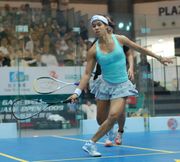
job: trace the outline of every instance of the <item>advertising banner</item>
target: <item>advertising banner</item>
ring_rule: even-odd
[[[35,79],[42,76],[50,76],[63,81],[68,82],[74,82],[79,81],[83,71],[84,71],[83,67],[79,67],[75,66],[77,67],[30,67],[26,68],[20,67],[19,68],[15,67],[8,67],[0,68],[0,74],[1,78],[0,82],[1,86],[0,87],[0,94],[1,96],[14,95],[28,95],[37,94],[33,89],[33,83],[34,79]],[[53,94],[69,94],[73,92],[75,87],[71,86],[68,86],[62,90],[56,92]]]

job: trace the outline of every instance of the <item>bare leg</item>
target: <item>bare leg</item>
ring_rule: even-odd
[[[124,131],[124,127],[126,116],[125,111],[123,111],[123,112],[118,118],[118,122],[117,120],[119,128],[118,131],[123,132]]]
[[[119,115],[118,122],[117,120],[119,128],[118,131],[122,133],[123,133],[124,129],[125,122],[126,116],[125,108],[123,112],[123,113]],[[127,98],[126,96],[126,100],[127,102]]]
[[[124,131],[125,117],[126,119],[125,112],[124,110],[123,113],[119,116],[118,121],[118,125],[119,127],[116,133],[114,140],[115,144],[120,145],[122,144],[122,135]]]
[[[126,99],[124,98],[120,98],[118,99],[112,100],[110,103],[110,109],[107,119],[103,122],[94,136],[93,136],[91,140],[94,142],[96,142],[102,137],[113,127],[114,123],[118,120],[119,116],[120,115],[124,112],[126,101]],[[107,102],[105,101],[100,101],[103,102]]]
[[[102,101],[98,100],[97,103],[97,121],[100,126],[106,119],[107,119],[109,111],[109,107],[110,103],[109,101]],[[117,122],[118,122],[119,130],[120,131],[122,132],[124,128],[125,121],[126,115],[125,116],[125,111],[120,115],[119,116]]]
[[[106,120],[108,116],[109,110],[110,101],[105,101],[97,100],[97,123],[100,125]]]

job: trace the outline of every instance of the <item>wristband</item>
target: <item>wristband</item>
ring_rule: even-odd
[[[82,91],[80,88],[76,88],[74,92],[75,95],[76,93],[78,97],[81,95]]]

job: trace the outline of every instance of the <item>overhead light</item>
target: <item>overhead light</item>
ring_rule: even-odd
[[[163,39],[159,39],[158,42],[163,42],[164,40]]]
[[[118,25],[119,29],[122,29],[124,27],[124,23],[122,22],[121,21]]]
[[[126,31],[130,31],[130,26],[128,26],[130,25],[126,26]]]

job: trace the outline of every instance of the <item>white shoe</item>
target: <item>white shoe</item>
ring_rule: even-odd
[[[114,132],[112,128],[106,135],[108,137],[106,137],[104,146],[106,147],[110,147],[113,146],[113,142],[112,142],[114,139]]]
[[[115,144],[120,145],[122,144],[122,137],[123,133],[119,132],[118,131],[114,140]]]
[[[91,141],[87,141],[83,147],[82,148],[83,150],[89,153],[89,155],[93,156],[94,157],[100,157],[101,155],[101,153],[97,152],[97,149],[95,143]]]

